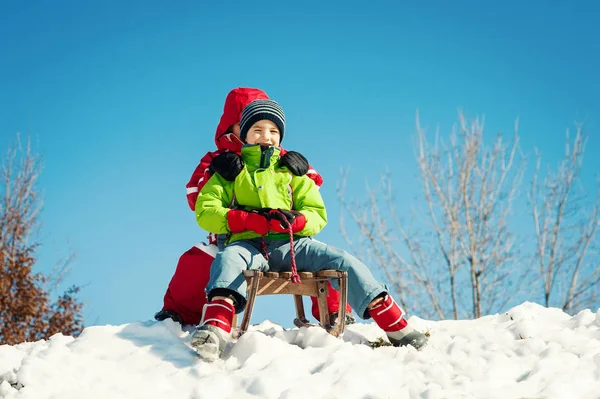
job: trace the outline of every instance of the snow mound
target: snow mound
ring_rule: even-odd
[[[201,361],[189,347],[191,327],[182,328],[172,321],[131,323],[119,326],[90,326],[76,339],[58,334],[45,341],[0,346],[0,398],[62,399],[79,398],[182,398],[191,399],[212,398],[283,398],[287,399],[354,398],[599,398],[600,387],[600,312],[585,310],[574,316],[527,302],[504,313],[471,320],[433,322],[413,317],[409,320],[412,325],[431,334],[429,345],[419,352],[411,348],[383,347],[372,349],[367,343],[384,335],[374,324],[357,323],[348,327],[343,339],[335,339],[320,328],[286,329],[267,321],[253,327],[234,344],[229,345],[223,359],[211,364]]]

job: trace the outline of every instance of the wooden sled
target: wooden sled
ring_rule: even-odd
[[[244,275],[248,284],[248,298],[239,332],[240,336],[247,330],[250,322],[256,297],[262,295],[273,295],[288,294],[293,295],[296,309],[296,318],[293,323],[299,327],[315,326],[306,319],[302,296],[312,296],[317,297],[320,316],[320,326],[332,335],[337,337],[343,334],[345,328],[347,296],[347,271],[325,270],[316,273],[304,272],[298,272],[302,283],[294,285],[291,281],[292,272],[263,272],[251,270],[245,270]],[[339,283],[340,299],[338,319],[336,325],[331,325],[327,304],[328,284],[328,279],[337,279]],[[234,317],[233,328],[237,326],[237,321]]]

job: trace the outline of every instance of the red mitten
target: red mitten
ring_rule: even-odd
[[[299,212],[294,210],[290,210],[276,209],[277,210],[272,210],[268,213],[267,217],[270,223],[270,229],[277,232],[285,233],[289,231],[289,225],[291,224],[292,228],[292,232],[296,233],[300,231],[305,227],[306,223],[306,219],[304,215]]]
[[[232,233],[238,233],[249,230],[256,232],[257,234],[264,235],[269,231],[270,226],[269,222],[265,216],[267,213],[260,209],[250,211],[236,210],[230,210],[227,214],[228,224]]]

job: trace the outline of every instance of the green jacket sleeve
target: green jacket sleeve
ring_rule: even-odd
[[[324,228],[327,223],[327,218],[325,206],[319,190],[313,180],[305,175],[303,176],[294,176],[291,183],[293,193],[294,209],[302,213],[306,218],[306,224],[303,230],[298,232],[299,235],[308,236],[312,236],[317,234]]]
[[[230,232],[227,220],[227,214],[233,198],[233,183],[222,178],[219,174],[215,173],[211,177],[201,190],[196,202],[196,216],[197,222],[201,228],[211,233],[220,234],[224,234]]]

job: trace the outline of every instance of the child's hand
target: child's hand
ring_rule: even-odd
[[[263,208],[259,208],[253,209],[250,211],[248,212],[256,213],[267,218],[268,221],[269,217],[269,214],[272,210],[272,208],[269,208],[265,207]]]
[[[304,176],[308,172],[309,168],[309,163],[303,155],[298,152],[294,151],[289,151],[281,157],[280,161],[280,165],[288,168],[294,175],[299,176]]]
[[[227,214],[228,225],[232,233],[238,233],[249,230],[256,232],[258,234],[263,235],[267,234],[270,229],[270,223],[266,217],[271,208],[263,208],[250,211],[236,210],[229,210]]]
[[[242,170],[244,166],[243,162],[240,156],[233,152],[225,152],[220,154],[211,161],[209,168],[213,173],[215,172],[222,176],[225,180],[230,181],[234,181],[237,176]]]
[[[276,222],[280,223],[282,229],[287,229],[290,223],[293,223],[297,216],[303,216],[299,212],[292,210],[287,210],[277,209],[275,210],[271,210],[268,214],[267,218],[272,222],[276,221]]]
[[[297,211],[291,210],[278,209],[276,210],[272,210],[268,213],[267,218],[270,223],[270,229],[277,232],[288,232],[290,224],[292,227],[292,231],[297,232],[303,229],[306,223],[306,219],[304,215]]]

